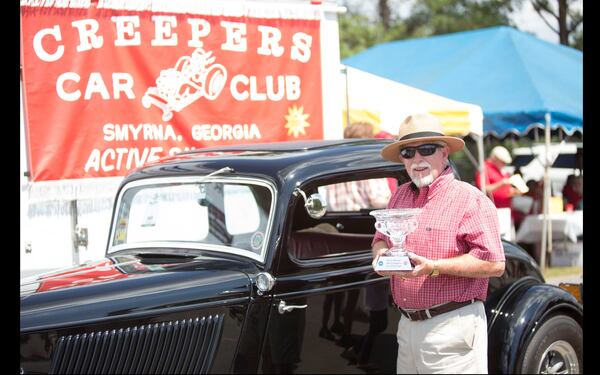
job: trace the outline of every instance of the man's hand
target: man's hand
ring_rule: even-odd
[[[380,248],[375,254],[374,258],[372,262],[372,266],[376,273],[382,276],[390,276],[393,274],[389,271],[379,271],[375,270],[375,266],[378,259],[382,255],[389,250],[387,247],[383,247],[385,248]]]
[[[415,266],[413,270],[410,274],[410,276],[403,276],[406,277],[415,277],[425,275],[430,275],[434,269],[434,265],[433,260],[417,255],[411,252],[408,252],[409,257],[414,265]]]
[[[411,252],[408,252],[408,255],[412,262],[415,266],[412,271],[376,271],[376,273],[382,276],[392,276],[392,275],[404,278],[412,278],[424,275],[429,275],[433,270],[434,265],[432,260],[417,255]],[[389,249],[383,248],[378,251],[377,254],[372,263],[373,268],[375,268],[375,265],[379,257],[383,255]]]

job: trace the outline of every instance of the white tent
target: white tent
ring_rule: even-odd
[[[346,87],[345,92],[346,98],[345,109],[370,111],[380,119],[380,129],[396,135],[401,121],[408,115],[423,112],[430,112],[439,116],[446,132],[451,135],[464,136],[470,133],[478,137],[483,134],[483,115],[481,107],[473,104],[461,102],[418,89],[348,66],[343,66],[342,73]]]
[[[435,114],[440,118],[446,134],[463,137],[470,134],[477,140],[478,150],[478,162],[467,151],[467,155],[484,176],[483,163],[483,113],[480,106],[454,100],[418,89],[351,67],[342,65],[341,73],[343,77],[344,87],[344,124],[354,121],[366,120],[371,119],[373,123],[378,123],[378,130],[383,130],[393,135],[397,135],[399,123],[410,114],[429,112]],[[483,191],[486,186],[482,186]]]

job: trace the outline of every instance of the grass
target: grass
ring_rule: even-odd
[[[545,279],[558,277],[575,275],[578,276],[583,273],[583,266],[570,266],[568,267],[547,267],[544,271],[543,275]]]

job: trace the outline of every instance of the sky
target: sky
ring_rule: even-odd
[[[513,15],[513,22],[523,31],[532,32],[539,38],[558,44],[559,40],[558,35],[553,31],[550,28],[542,19],[534,9],[529,1],[524,1],[520,11],[514,14]],[[583,0],[578,0],[572,5],[578,9],[583,10]],[[555,22],[553,24],[557,29],[557,23]],[[549,21],[550,18],[546,17]]]
[[[538,37],[547,41],[558,44],[559,40],[558,36],[542,19],[533,8],[530,1],[524,0],[518,12],[513,13],[512,20],[520,30],[532,33]],[[358,7],[367,14],[375,14],[376,0],[340,0],[340,4],[345,3],[349,4],[354,8]],[[410,8],[410,1],[402,0],[396,0],[395,3],[401,5],[400,13],[408,12]],[[583,10],[583,0],[576,0],[573,5],[579,9]],[[548,21],[552,19],[547,17]],[[557,27],[555,21],[554,26]]]

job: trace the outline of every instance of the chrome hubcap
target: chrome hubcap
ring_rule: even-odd
[[[579,363],[575,349],[566,341],[561,340],[554,343],[548,347],[541,358],[538,368],[538,373],[545,374],[569,374],[580,373]]]

